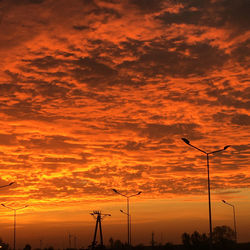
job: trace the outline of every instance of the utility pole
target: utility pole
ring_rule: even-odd
[[[155,245],[154,234],[155,236],[154,232],[152,232],[152,235],[151,244],[153,248]]]
[[[69,232],[69,249],[71,249],[71,234]]]
[[[94,250],[97,243],[96,238],[98,229],[98,225],[99,225],[100,241],[100,247],[102,248],[104,247],[103,242],[103,238],[101,222],[102,219],[107,216],[112,216],[109,214],[102,214],[101,211],[92,211],[94,212],[90,213],[96,220],[96,224],[95,228],[94,235],[92,243],[92,250]]]
[[[77,244],[77,238],[78,237],[74,236],[74,247],[76,250],[77,246],[76,247]]]

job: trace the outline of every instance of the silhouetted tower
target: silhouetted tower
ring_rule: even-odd
[[[42,247],[43,243],[42,245],[43,241],[41,239],[40,241],[40,249],[42,249]]]
[[[77,249],[77,238],[78,237],[74,236],[74,248]]]
[[[161,232],[161,244],[163,244],[163,232]]]
[[[154,232],[152,232],[152,236],[151,243],[152,247],[154,247],[156,242],[155,243],[154,236]]]
[[[94,236],[92,244],[92,249],[94,249],[96,245],[97,241],[96,242],[96,237],[98,228],[98,224],[99,224],[100,240],[100,246],[102,249],[104,245],[103,244],[103,237],[102,232],[101,221],[104,217],[108,216],[112,216],[109,214],[102,214],[101,211],[92,211],[94,212],[90,213],[96,220],[96,224],[95,229]]]
[[[71,249],[71,236],[72,236],[69,232],[69,249]]]

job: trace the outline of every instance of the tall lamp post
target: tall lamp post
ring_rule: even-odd
[[[232,207],[233,209],[234,223],[234,230],[235,242],[237,242],[237,238],[236,223],[235,208],[235,206],[234,205],[229,203],[224,200],[222,200],[222,202]]]
[[[131,244],[131,234],[130,230],[131,226],[130,225],[131,223],[130,218],[129,203],[129,199],[134,196],[140,195],[142,192],[140,191],[135,194],[131,195],[128,195],[130,196],[121,193],[115,189],[112,189],[114,192],[122,196],[126,197],[127,201],[127,213],[125,213],[127,216],[127,224],[128,230],[127,228],[128,232],[128,240],[127,238],[128,246],[132,245]],[[120,211],[124,213],[123,210],[120,210]]]
[[[15,183],[13,182],[10,183],[6,185],[0,186],[0,188],[4,188],[5,187],[10,186]]]
[[[16,211],[19,210],[23,209],[29,206],[27,205],[25,206],[17,209],[9,207],[3,204],[1,204],[2,206],[13,211],[14,211],[14,231],[13,246],[13,250],[16,250]]]
[[[181,138],[186,144],[196,149],[206,155],[207,163],[208,186],[208,194],[209,212],[209,224],[210,232],[209,239],[210,249],[212,249],[212,224],[211,207],[210,189],[210,180],[209,163],[209,155],[213,154],[226,150],[226,149],[231,146],[229,145],[226,146],[222,149],[210,152],[207,152],[191,144],[189,140],[185,138]]]

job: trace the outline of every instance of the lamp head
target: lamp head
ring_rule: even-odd
[[[189,140],[185,138],[181,138],[185,143],[189,145],[190,143],[190,141]]]
[[[1,205],[5,207],[4,203],[3,205],[2,203]]]
[[[140,191],[136,194],[139,195],[143,192]]]
[[[8,184],[10,186],[14,184],[16,182],[12,182]]]
[[[224,147],[224,151],[225,150],[231,146],[229,145],[228,145]]]
[[[117,193],[119,192],[115,189],[111,189],[116,193]]]
[[[221,201],[224,203],[226,203],[226,201],[224,200]]]
[[[121,210],[119,211],[123,213],[125,211]]]

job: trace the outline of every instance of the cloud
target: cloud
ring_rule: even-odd
[[[142,149],[142,148],[146,146],[143,143],[134,141],[127,141],[127,142],[116,145],[115,148],[120,149],[124,149],[130,151],[138,151]]]
[[[245,31],[247,30],[247,24],[249,20],[249,17],[246,10],[248,5],[247,0],[242,0],[235,2],[230,1],[226,0],[222,1],[213,1],[203,0],[198,2],[196,1],[179,1],[177,2],[183,6],[178,13],[172,13],[166,12],[157,17],[158,18],[163,21],[167,24],[171,24],[175,23],[182,24],[182,23],[189,24],[210,26],[217,27],[229,26],[234,29]],[[210,17],[213,16],[213,18]]]
[[[129,3],[135,6],[140,10],[147,13],[147,12],[151,13],[152,12],[156,12],[160,10],[161,10],[162,6],[164,2],[163,0],[140,0],[142,1],[134,0],[130,0]]]
[[[11,146],[13,145],[17,145],[17,140],[16,135],[10,134],[0,134],[0,144],[3,145]]]
[[[41,138],[31,138],[27,140],[20,140],[20,143],[29,147],[41,149],[67,149],[68,147],[72,148],[76,147],[80,147],[78,143],[74,143],[72,142],[76,142],[79,140],[70,137],[58,135],[54,135],[52,136],[48,136]]]
[[[56,197],[58,202],[75,199],[82,193],[87,197],[112,197],[111,189],[117,187],[124,191],[141,190],[147,199],[153,196],[164,197],[189,195],[198,196],[206,193],[206,172],[204,156],[188,148],[179,138],[186,137],[206,151],[219,149],[228,144],[232,145],[229,150],[211,159],[213,187],[216,192],[249,187],[248,146],[246,139],[248,135],[249,116],[248,57],[248,43],[246,1],[154,1],[142,0],[114,1],[110,0],[86,1],[77,0],[69,4],[67,0],[55,1],[0,1],[2,16],[0,34],[1,53],[0,94],[0,145],[0,157],[3,181],[14,179],[19,182],[16,190],[20,200],[25,197],[40,204],[44,197],[49,204]],[[241,176],[243,168],[246,174]]]
[[[188,124],[182,123],[184,124],[179,123],[178,125],[178,123],[173,125],[152,124],[148,124],[147,123],[146,128],[142,129],[142,130],[141,134],[144,135],[148,136],[150,138],[157,138],[157,139],[175,135],[180,135],[191,134],[192,138],[197,138],[195,139],[202,138],[202,135],[195,129],[199,127],[197,124],[191,124],[193,123]]]
[[[245,114],[237,114],[233,116],[232,121],[233,124],[242,125],[246,125],[246,126],[250,125],[250,116],[249,116]]]
[[[250,50],[249,45],[250,39],[247,40],[236,45],[234,49],[232,50],[231,54],[233,59],[237,61],[240,65],[241,67],[248,68],[249,66],[249,54]],[[248,92],[249,94],[249,89]]]
[[[89,29],[89,27],[88,26],[80,25],[75,25],[72,27],[76,30],[82,31],[83,30]]]
[[[188,45],[184,43],[184,38],[180,38],[177,45],[174,44],[174,41],[170,42],[165,42],[163,38],[160,43],[158,40],[157,43],[155,41],[151,41],[151,46],[144,49],[144,53],[141,53],[137,60],[133,61],[126,61],[119,65],[120,68],[127,68],[144,73],[146,77],[153,77],[154,75],[165,74],[169,76],[183,77],[187,76],[196,75],[200,75],[209,74],[209,72],[223,66],[228,60],[228,56],[221,50],[215,47],[210,46],[209,43],[197,43],[192,45]],[[172,47],[175,50],[171,50]]]
[[[51,56],[46,56],[44,57],[37,58],[31,61],[32,60],[23,60],[25,61],[31,62],[27,65],[29,66],[33,66],[38,68],[39,69],[45,70],[57,67],[63,63],[63,61],[55,58]]]
[[[99,83],[110,83],[109,80],[113,81],[112,80],[112,78],[116,75],[116,71],[108,66],[102,63],[97,62],[95,59],[89,58],[80,58],[80,59],[72,63],[76,66],[72,71],[72,73],[75,79],[80,82],[86,82],[93,86],[94,86]]]

